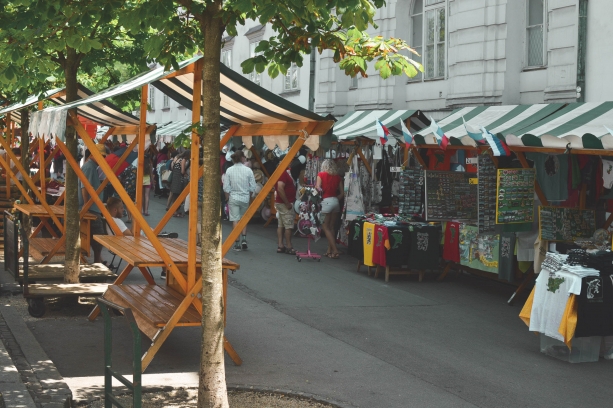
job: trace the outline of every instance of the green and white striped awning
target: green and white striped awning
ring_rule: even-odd
[[[139,119],[130,113],[123,111],[109,101],[104,100],[94,104],[86,105],[80,105],[77,110],[77,114],[103,126],[120,126],[135,125],[139,124]],[[0,117],[4,114],[10,114],[12,121],[19,123],[21,122],[20,110],[35,105],[40,100],[49,100],[55,104],[61,106],[66,104],[66,99],[62,92],[66,88],[58,88],[45,92],[40,98],[37,96],[31,96],[23,103],[17,103],[0,110]],[[94,92],[79,84],[77,94],[79,101],[83,100],[92,96]]]
[[[583,103],[518,105],[479,107],[470,107],[458,109],[437,123],[450,139],[450,144],[476,146],[475,142],[467,135],[462,118],[470,125],[478,128],[482,126],[491,132],[505,139],[509,146],[520,146],[562,148],[569,146],[574,149],[613,149],[613,137],[606,128],[613,129],[613,102],[604,102],[600,103]],[[415,137],[417,144],[437,144],[432,133],[428,128]]]
[[[468,107],[455,110],[448,116],[437,122],[449,138],[452,145],[465,145],[476,146],[475,141],[468,136],[463,121],[477,128],[484,127],[492,133],[504,136],[508,134],[516,134],[522,129],[540,121],[562,108],[565,104],[536,104],[534,105],[515,105]],[[415,137],[417,144],[436,144],[436,140],[430,129],[426,128]]]
[[[370,111],[352,111],[343,116],[333,127],[333,134],[340,140],[352,140],[359,137],[364,137],[376,140],[378,138],[375,123],[376,120],[380,120],[384,126],[386,126],[395,137],[402,138],[402,132],[400,122],[411,118],[410,131],[415,133],[427,126],[429,122],[425,116],[419,111],[413,110],[374,110]],[[395,145],[395,138],[390,138],[389,143]]]
[[[221,123],[226,126],[237,124],[258,124],[323,121],[326,119],[283,98],[257,85],[243,76],[220,64]],[[33,134],[40,136],[56,135],[63,138],[66,125],[67,109],[96,105],[108,99],[149,84],[154,86],[186,108],[191,109],[192,101],[194,74],[189,72],[178,75],[171,75],[175,70],[166,71],[163,67],[159,67],[84,99],[59,107],[52,107],[33,114],[30,129]],[[284,144],[288,136],[269,136],[267,142]],[[187,67],[203,57],[198,56],[178,64],[180,69]],[[305,144],[315,150],[319,144],[318,138],[309,138]]]
[[[558,110],[553,114],[515,132],[509,132],[505,134],[508,146],[515,146],[550,147],[565,148],[570,142],[570,147],[574,149],[613,149],[613,138],[608,129],[613,129],[613,102],[604,102],[602,103],[571,103]]]

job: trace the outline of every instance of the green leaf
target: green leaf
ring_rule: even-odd
[[[383,79],[387,79],[391,74],[391,70],[387,64],[386,62],[379,70],[380,74],[380,75]]]
[[[249,58],[241,63],[243,74],[248,74],[252,72],[253,72],[255,66],[253,58]]]

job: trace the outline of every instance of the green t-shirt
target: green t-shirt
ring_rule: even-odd
[[[541,189],[548,201],[564,201],[568,199],[568,175],[569,155],[561,154],[529,153],[525,156],[535,163],[534,167],[536,170],[536,177]]]

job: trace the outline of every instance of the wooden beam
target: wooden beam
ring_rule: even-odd
[[[8,168],[8,164],[0,154],[0,165],[1,165],[8,169],[7,171],[7,175],[13,180],[18,188],[24,196],[24,197],[28,202],[28,203],[33,205],[35,204],[34,202],[25,189],[22,185],[21,182],[13,172],[9,169]],[[10,183],[7,184],[7,189],[10,189]]]
[[[20,161],[16,157],[12,150],[7,145],[6,141],[2,138],[0,138],[0,143],[6,151],[6,153],[13,162],[15,162],[15,166],[22,175],[24,180],[28,185],[36,197],[41,203],[50,216],[53,221],[62,233],[64,232],[64,226],[55,215],[49,206],[43,198],[42,198],[40,193],[23,167]],[[8,188],[10,191],[10,184]]]
[[[372,174],[372,170],[370,165],[364,155],[361,148],[361,145],[356,147],[357,154],[358,154],[369,174]]]
[[[549,206],[548,200],[546,198],[538,182],[538,180],[535,180],[535,190],[540,201],[542,206]],[[530,167],[523,153],[524,152],[515,152],[517,157],[519,160],[523,168],[530,168]]]
[[[144,162],[145,151],[144,150],[147,124],[146,121],[147,106],[148,94],[148,85],[141,86],[140,119],[138,137],[138,147],[136,185],[136,208],[142,213],[143,197]],[[138,221],[134,218],[133,229],[133,233],[135,237],[140,237],[140,227]]]
[[[46,203],[46,164],[44,152],[46,145],[44,138],[39,138],[39,174],[41,190],[41,194]]]
[[[169,74],[163,78],[161,79],[168,79],[173,78],[191,73],[197,72],[197,68],[195,67],[198,62],[202,60],[201,58],[200,60],[196,61],[193,63],[183,68],[173,72]]]
[[[234,136],[283,136],[287,135],[292,136],[296,136],[300,135],[300,132],[312,124],[315,124],[314,130],[311,136],[320,136],[325,135],[334,124],[334,121],[316,121],[312,122],[289,122],[260,124],[253,124],[241,125]]]
[[[251,153],[252,151],[253,156],[260,165],[260,167],[263,172],[266,176],[266,177],[270,177],[270,175],[264,166],[258,153],[256,148],[252,145],[250,149]]]
[[[232,246],[234,242],[239,236],[244,227],[246,226],[251,218],[277,182],[282,173],[286,170],[306,140],[311,131],[317,126],[316,122],[311,122],[307,128],[303,130],[303,135],[306,131],[306,135],[299,137],[281,162],[258,194],[249,206],[247,210],[222,245],[222,257],[225,256]]]
[[[114,127],[110,127],[101,139],[100,143],[105,143],[106,141],[112,134]]]
[[[584,155],[607,156],[613,156],[613,150],[603,149],[571,149],[568,151],[564,148],[537,147],[523,146],[509,146],[509,149],[514,152],[535,152],[539,153],[560,154],[569,154]]]
[[[187,292],[186,281],[183,277],[181,272],[177,267],[170,257],[168,253],[161,244],[157,236],[149,226],[140,211],[136,207],[127,194],[121,183],[101,154],[96,148],[93,141],[79,122],[75,114],[70,112],[73,125],[80,136],[102,170],[113,187],[124,203],[127,210],[131,213],[133,220],[137,221],[142,227],[144,233],[160,256],[175,279],[182,288]]]
[[[139,125],[133,125],[129,126],[119,126],[112,128],[112,131],[110,135],[138,135],[140,127]]]
[[[426,163],[424,161],[420,154],[419,150],[416,145],[411,145],[410,148],[411,148],[416,159],[422,168],[423,170],[427,169]]]

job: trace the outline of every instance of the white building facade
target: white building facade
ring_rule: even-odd
[[[309,109],[310,98],[315,112],[323,114],[331,113],[338,117],[350,111],[378,109],[417,109],[436,119],[444,117],[453,109],[467,106],[613,101],[613,82],[608,78],[613,56],[613,28],[609,22],[613,17],[613,0],[388,0],[387,6],[377,11],[376,20],[378,28],[372,30],[371,35],[403,38],[422,55],[415,58],[424,64],[424,73],[410,79],[405,76],[393,77],[383,80],[370,65],[368,78],[349,78],[333,61],[331,51],[315,57],[315,68],[311,74],[310,57],[305,55],[303,67],[293,67],[287,75],[272,79],[265,73],[247,75],[251,80],[294,103]],[[226,37],[221,60],[237,72],[241,72],[240,63],[253,55],[257,42],[274,34],[270,27],[249,21],[245,27],[238,26],[238,37]],[[177,120],[190,120],[191,113],[155,90],[151,94],[148,121],[160,123]],[[314,88],[310,91],[310,76],[314,74]]]

